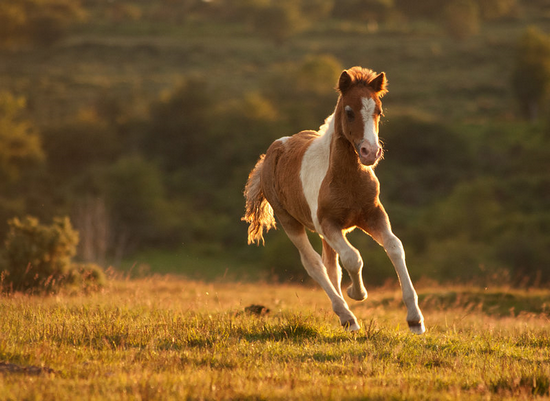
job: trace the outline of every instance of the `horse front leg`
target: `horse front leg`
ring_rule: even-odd
[[[347,293],[350,298],[358,301],[362,301],[366,299],[368,295],[367,291],[363,283],[362,275],[363,261],[358,250],[352,246],[344,235],[342,230],[330,222],[323,222],[321,225],[324,239],[336,252],[340,257],[343,266],[350,276],[352,283],[347,289]]]
[[[423,334],[425,331],[424,319],[421,311],[418,305],[418,297],[409,275],[405,260],[405,253],[402,243],[397,236],[393,234],[387,214],[381,205],[376,218],[371,219],[366,231],[384,248],[396,271],[402,289],[403,299],[408,311],[407,318],[407,322],[410,329],[414,334]]]

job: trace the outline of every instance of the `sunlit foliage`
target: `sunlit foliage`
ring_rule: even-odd
[[[104,279],[103,271],[98,266],[89,264],[73,265],[72,260],[76,253],[76,246],[79,240],[78,234],[73,228],[68,218],[55,218],[51,225],[43,225],[35,218],[28,216],[23,219],[15,218],[9,221],[9,230],[6,242],[6,247],[2,265],[0,267],[2,271],[2,290],[14,291],[25,291],[31,293],[47,293],[56,292],[64,287],[72,285],[81,285],[85,282],[87,287],[101,285]]]
[[[7,219],[32,215],[49,222],[54,215],[70,215],[83,240],[77,256],[85,261],[112,260],[115,265],[139,251],[173,252],[181,246],[198,258],[231,259],[233,265],[251,266],[257,276],[299,281],[308,278],[291,243],[280,232],[270,233],[266,248],[246,248],[246,226],[239,221],[243,211],[242,190],[250,169],[273,140],[306,129],[316,129],[334,109],[337,97],[334,86],[342,69],[357,64],[388,73],[389,85],[380,132],[385,145],[385,159],[377,168],[382,194],[396,233],[403,239],[412,275],[445,280],[487,280],[502,277],[517,285],[548,282],[549,204],[547,103],[548,90],[544,79],[547,32],[530,30],[522,40],[517,37],[527,22],[543,25],[547,19],[543,1],[483,0],[354,1],[310,0],[295,1],[245,0],[83,1],[79,2],[23,0],[0,2],[0,35],[3,41],[0,87],[8,89],[0,97],[0,239],[8,234]],[[364,253],[366,282],[380,284],[396,278],[384,252],[369,237],[354,232],[349,239]],[[55,26],[63,31],[46,48],[26,33],[13,33],[29,21],[26,11],[38,4],[53,22],[53,7],[67,19]],[[459,26],[459,41],[447,34],[447,23],[454,18],[471,27]],[[87,24],[72,25],[82,20],[71,7],[86,8]],[[514,81],[510,81],[518,38],[521,43]],[[532,120],[538,116],[536,125],[517,120],[518,109]],[[45,39],[49,38],[48,25],[39,25]]]
[[[550,93],[550,37],[540,30],[535,27],[530,27],[523,34],[518,43],[515,67],[513,72],[512,79],[513,90],[518,101],[521,112],[523,116],[534,121],[538,118],[541,111],[545,110],[546,103],[549,99]]]
[[[44,158],[40,137],[34,125],[23,117],[26,102],[24,97],[17,97],[10,93],[2,90],[0,93],[0,177],[3,181],[10,180],[16,180],[25,168],[40,161]]]
[[[67,28],[73,24],[84,20],[86,14],[78,0],[1,0],[0,5],[0,47],[11,48],[16,48],[27,45],[51,45],[65,35]]]

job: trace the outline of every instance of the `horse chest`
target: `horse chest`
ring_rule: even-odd
[[[370,170],[358,173],[336,174],[329,172],[320,189],[318,214],[321,219],[329,219],[336,223],[343,229],[350,228],[361,224],[370,212],[370,210],[378,204],[379,185],[376,176]]]

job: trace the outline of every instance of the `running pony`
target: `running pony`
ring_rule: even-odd
[[[368,296],[361,276],[363,263],[360,253],[347,240],[346,233],[358,227],[369,235],[383,247],[394,266],[400,281],[404,302],[408,310],[407,321],[412,333],[421,334],[425,332],[424,319],[418,305],[418,298],[408,273],[402,243],[392,232],[388,216],[379,199],[379,182],[373,170],[383,154],[378,135],[382,107],[380,98],[388,91],[385,73],[378,74],[368,69],[354,67],[341,73],[337,86],[339,96],[335,110],[318,132],[306,131],[276,140],[259,160],[250,174],[245,188],[246,210],[243,220],[249,223],[247,243],[264,242],[263,231],[276,227],[274,214],[290,239],[299,251],[302,263],[310,276],[324,289],[332,303],[332,307],[345,330],[354,331],[361,329],[344,298],[341,289],[342,274],[338,259],[349,274],[352,283],[347,289],[348,297],[358,301],[365,300]],[[322,239],[322,258],[313,248],[307,237],[306,228],[318,233]]]

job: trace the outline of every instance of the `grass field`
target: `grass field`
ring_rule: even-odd
[[[419,293],[428,331],[423,337],[408,333],[399,291],[391,288],[372,289],[367,302],[351,304],[363,327],[359,333],[346,333],[340,328],[324,293],[315,287],[281,285],[195,282],[169,276],[132,280],[112,279],[102,293],[59,295],[45,298],[17,295],[0,298],[0,400],[225,400],[230,399],[249,400],[330,399],[334,400],[509,399],[550,399],[550,291],[529,290],[457,288],[447,289],[420,285]],[[243,309],[250,304],[264,304],[271,312],[261,315],[249,314]]]

